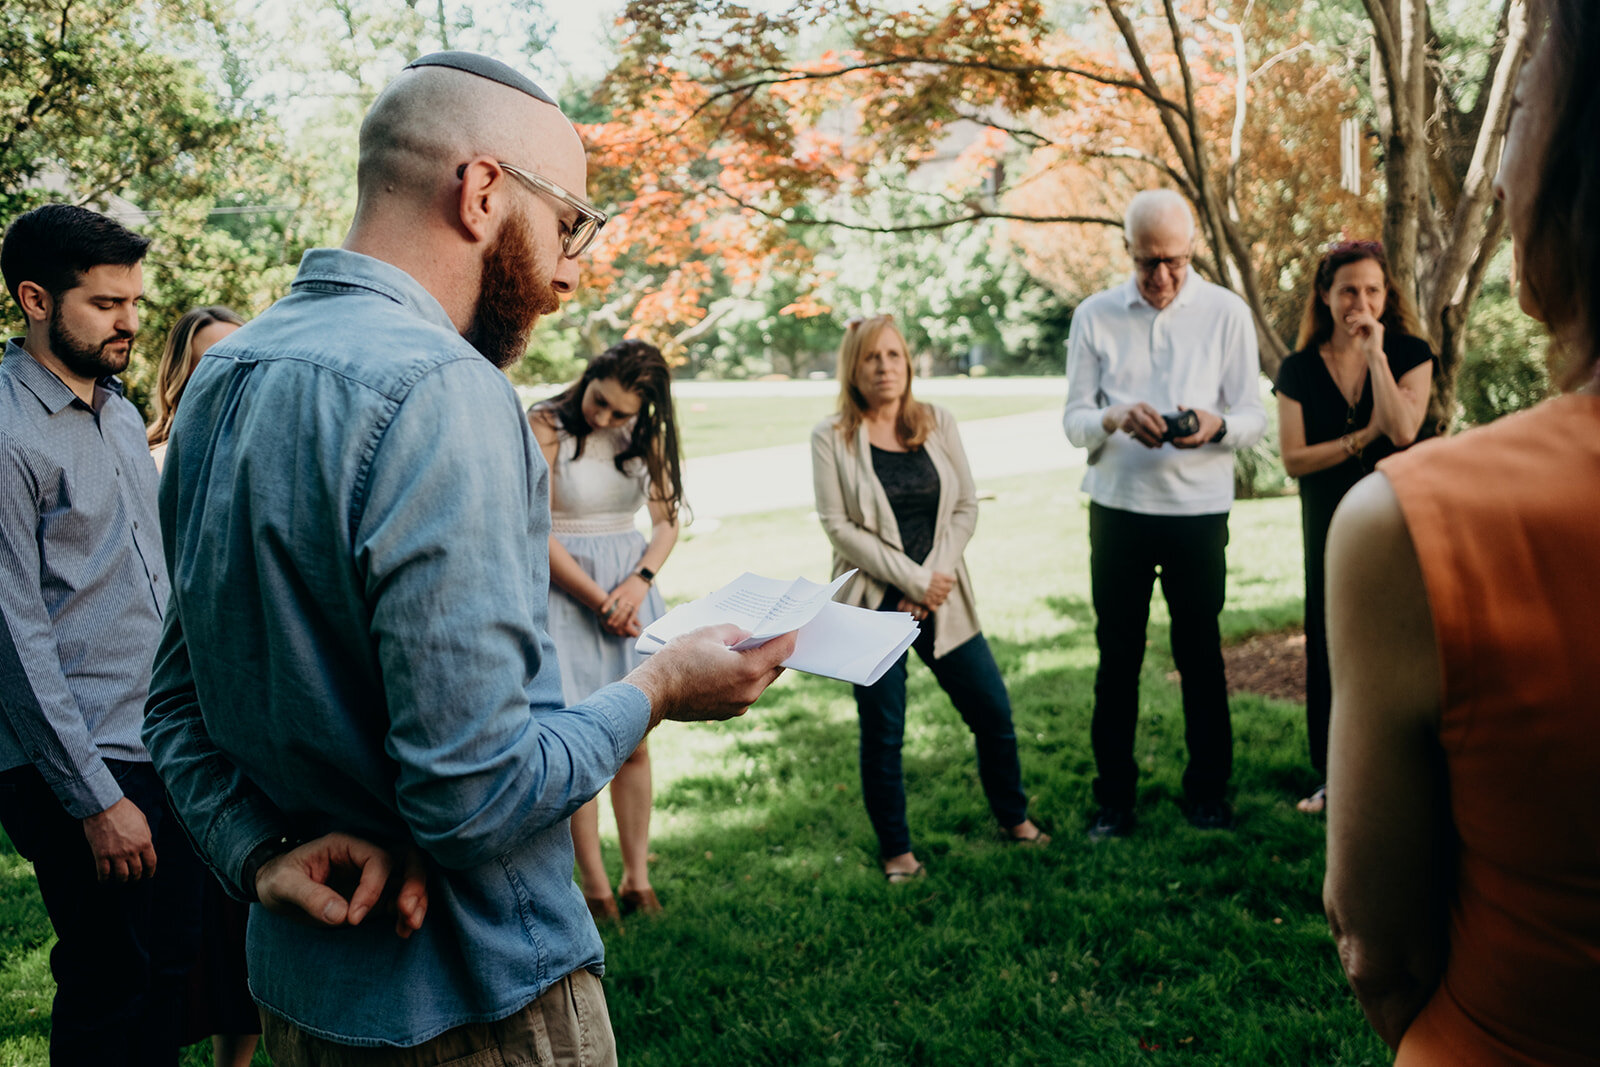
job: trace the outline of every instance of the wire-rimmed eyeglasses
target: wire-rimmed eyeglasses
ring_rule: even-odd
[[[552,197],[577,213],[577,220],[570,224],[562,222],[561,237],[563,256],[575,260],[587,250],[607,221],[608,216],[584,199],[542,176],[498,160],[497,164],[535,191]],[[457,171],[458,178],[464,176],[467,164],[462,164]]]

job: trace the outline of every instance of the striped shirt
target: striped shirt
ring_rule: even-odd
[[[149,761],[139,735],[151,670],[169,590],[156,509],[157,474],[146,445],[143,421],[114,377],[97,382],[91,406],[13,340],[0,361],[0,607],[14,655],[0,655],[0,770],[34,764],[72,817],[83,818],[104,810],[123,796],[104,760]]]

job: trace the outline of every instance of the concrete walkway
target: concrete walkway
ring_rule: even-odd
[[[684,490],[697,521],[797,507],[812,507],[814,502],[809,441],[792,444],[691,459],[684,466]],[[959,427],[976,483],[982,488],[986,481],[1021,474],[1054,471],[1075,472],[1084,466],[1085,451],[1070,446],[1062,430],[1060,410],[1044,410],[1018,415],[968,421]],[[1080,477],[1072,473],[1062,475],[1062,483],[1075,489]],[[917,395],[935,396],[928,383],[918,382]]]
[[[703,533],[712,521],[731,516],[810,506],[814,504],[809,440],[789,444],[686,460],[683,488]],[[986,481],[1021,474],[1064,470],[1063,484],[1076,490],[1086,453],[1069,445],[1061,427],[1061,406],[1018,415],[962,422],[960,430],[974,478],[981,489]],[[1064,404],[1066,384],[1064,377],[1014,377],[968,378],[918,378],[913,385],[917,396],[934,402],[945,396],[1054,396]],[[671,388],[676,401],[713,398],[787,396],[804,397],[837,396],[838,384],[830,378],[821,380],[674,382]],[[525,405],[554,394],[561,386],[519,387]]]

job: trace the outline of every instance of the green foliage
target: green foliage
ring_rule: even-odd
[[[890,235],[815,227],[801,232],[814,247],[815,259],[803,270],[777,267],[742,288],[728,283],[718,290],[741,304],[704,341],[689,348],[690,371],[707,371],[711,376],[746,377],[776,371],[797,377],[809,371],[831,372],[846,319],[856,315],[894,314],[914,356],[924,357],[933,373],[964,371],[980,364],[988,374],[1057,374],[1063,369],[1072,308],[1026,271],[993,223]],[[934,217],[924,202],[910,196],[879,196],[876,204],[858,203],[855,208],[885,220],[928,221]],[[809,299],[830,314],[795,314],[793,308]]]
[[[1459,423],[1464,426],[1480,425],[1535,404],[1549,396],[1551,387],[1546,359],[1546,340],[1544,327],[1521,310],[1510,279],[1510,253],[1509,246],[1492,264],[1481,297],[1474,306],[1467,333],[1466,348],[1455,388]]]
[[[325,206],[309,200],[296,181],[297,171],[274,120],[242,94],[242,75],[225,30],[232,11],[224,4],[179,1],[99,0],[69,5],[27,0],[0,6],[0,44],[9,60],[0,67],[0,217],[8,218],[47,201],[68,200],[108,211],[153,240],[145,265],[146,296],[138,343],[124,378],[132,400],[147,411],[160,351],[171,323],[194,305],[221,303],[253,315],[284,291],[304,246],[325,234]],[[20,314],[7,304],[7,326],[20,331]]]
[[[1267,414],[1267,429],[1261,440],[1249,448],[1235,451],[1235,497],[1242,500],[1283,495],[1292,491],[1282,465],[1278,431],[1278,413],[1276,399],[1269,384],[1264,377],[1260,382],[1263,406]]]

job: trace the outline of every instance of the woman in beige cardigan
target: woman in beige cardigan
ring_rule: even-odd
[[[812,436],[814,487],[819,517],[834,549],[834,575],[856,567],[860,572],[845,589],[845,602],[871,609],[908,612],[920,621],[921,633],[913,646],[974,733],[981,779],[988,801],[1008,841],[1041,845],[1049,840],[1028,817],[1009,702],[1003,680],[977,622],[971,583],[961,555],[976,528],[976,493],[954,418],[943,409],[917,402],[910,393],[911,370],[905,341],[889,315],[851,321],[839,352],[840,412],[817,425]],[[861,727],[860,759],[864,800],[879,843],[884,872],[892,884],[925,874],[913,850],[906,818],[901,764],[907,659],[904,655],[875,685],[854,687]]]

